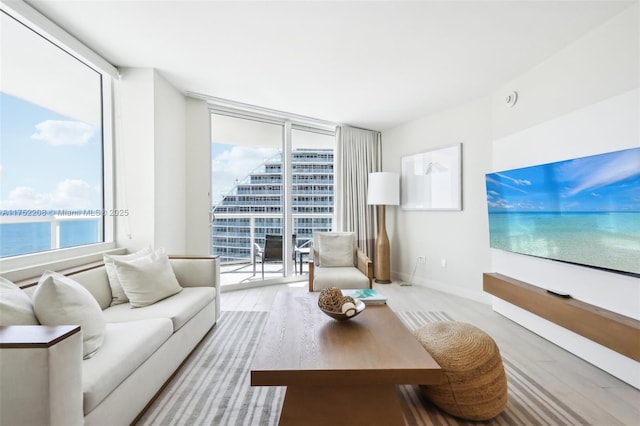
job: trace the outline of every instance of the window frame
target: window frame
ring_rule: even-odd
[[[117,69],[82,43],[26,3],[21,2],[1,3],[0,10],[52,44],[52,48],[59,48],[100,75],[101,87],[102,124],[102,174],[103,210],[114,209],[114,122],[113,81],[120,76]],[[15,281],[36,276],[46,269],[66,268],[79,265],[115,248],[115,217],[106,215],[103,218],[103,242],[14,256],[0,259],[0,269],[3,275]]]
[[[256,206],[249,208],[240,207],[239,212],[245,214],[264,213],[269,214],[281,212],[283,221],[278,229],[285,235],[291,235],[300,214],[326,215],[327,206],[309,207],[305,209],[298,206],[295,212],[293,205],[293,185],[299,185],[303,180],[307,185],[312,179],[312,175],[297,175],[302,180],[294,182],[292,165],[293,153],[293,131],[303,131],[328,136],[335,138],[337,123],[312,118],[209,96],[188,92],[188,96],[204,100],[209,104],[210,121],[213,114],[228,116],[241,119],[283,126],[282,161],[282,173],[281,184],[276,186],[282,190],[283,203],[281,207],[265,206]],[[266,280],[258,285],[264,285],[265,281],[268,285],[294,281],[298,279],[293,268],[293,247],[286,242],[285,247],[286,251],[283,258],[284,277]],[[257,283],[224,284],[224,291],[253,287]],[[266,174],[259,178],[265,186],[272,184],[270,176]],[[337,149],[334,145],[333,155],[334,167],[334,175]],[[329,198],[334,200],[331,206],[335,207],[335,198],[333,194]],[[256,225],[254,232],[261,227]],[[212,231],[211,238],[215,238]]]

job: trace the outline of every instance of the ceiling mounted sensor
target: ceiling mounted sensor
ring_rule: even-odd
[[[518,99],[518,93],[515,91],[513,91],[507,95],[505,99],[505,106],[511,108],[515,105]]]

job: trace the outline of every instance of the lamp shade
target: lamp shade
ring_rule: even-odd
[[[389,172],[376,172],[374,173],[369,173],[367,204],[371,205],[399,205],[399,176],[397,173]]]

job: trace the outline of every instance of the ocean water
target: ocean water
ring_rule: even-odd
[[[22,223],[0,224],[0,257],[6,257],[50,250],[51,246],[51,227],[49,222],[37,222],[35,223]],[[99,234],[100,228],[98,220],[76,220],[60,222],[60,239],[59,248],[64,248],[100,242],[103,238]]]
[[[490,246],[494,248],[525,254],[609,269],[640,274],[640,213],[597,212],[575,213],[500,213],[489,213]]]

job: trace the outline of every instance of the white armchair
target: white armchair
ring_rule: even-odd
[[[349,289],[360,288],[372,288],[373,266],[371,261],[356,245],[355,233],[349,232],[320,232],[314,234],[314,243],[309,255],[309,291],[319,291],[325,288],[334,287]]]

